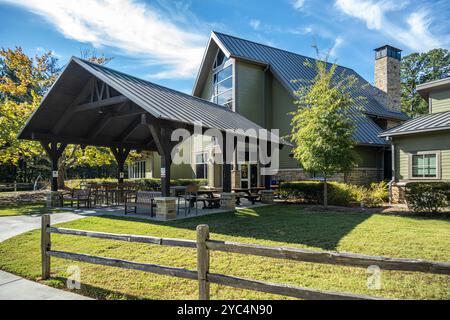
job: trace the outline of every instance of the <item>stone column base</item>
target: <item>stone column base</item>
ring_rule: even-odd
[[[156,204],[156,217],[163,220],[169,220],[176,219],[177,215],[177,208],[176,204],[177,198],[171,197],[162,197],[160,198],[156,198],[154,199]]]
[[[265,204],[273,204],[274,202],[274,191],[272,190],[265,190],[261,191],[261,202]]]
[[[234,193],[221,193],[221,201],[220,199],[221,208],[234,211],[236,207],[236,194]]]
[[[63,196],[61,192],[57,191],[52,191],[48,193],[46,197],[46,207],[53,208],[62,207],[63,205]]]
[[[393,183],[391,187],[391,204],[406,204],[405,194],[406,188],[406,184],[402,183]]]

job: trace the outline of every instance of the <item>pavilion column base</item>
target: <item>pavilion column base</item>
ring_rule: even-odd
[[[232,170],[231,174],[232,188],[232,189],[236,189],[241,187],[241,174],[240,170]]]
[[[274,202],[274,191],[272,190],[265,190],[261,191],[261,202],[265,204],[273,204]]]
[[[46,207],[53,208],[63,207],[63,195],[61,192],[57,191],[51,191],[47,194],[46,199]]]
[[[163,197],[159,198],[155,198],[154,200],[156,204],[156,218],[166,221],[176,219],[177,215],[177,208],[176,204],[177,198],[173,197]]]
[[[220,202],[221,208],[226,209],[232,211],[234,211],[236,207],[236,194],[234,193],[221,193],[221,198]]]

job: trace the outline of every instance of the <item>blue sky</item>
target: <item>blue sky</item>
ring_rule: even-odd
[[[354,69],[369,81],[373,82],[373,49],[384,44],[389,44],[403,49],[405,54],[440,47],[450,49],[450,1],[446,0],[282,0],[227,0],[155,1],[133,0],[0,0],[0,47],[22,46],[28,54],[39,53],[47,49],[54,51],[63,65],[72,55],[79,56],[80,50],[94,48],[98,52],[114,58],[110,67],[186,92],[190,92],[211,30],[216,30],[302,54],[314,57],[316,52],[310,47],[315,42],[323,52],[331,50],[332,59],[343,65]]]

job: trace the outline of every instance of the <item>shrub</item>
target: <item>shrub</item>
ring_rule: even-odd
[[[161,189],[161,180],[158,178],[153,178],[149,179],[128,179],[125,181],[134,184],[137,190],[148,191],[156,191]],[[78,179],[66,181],[66,186],[72,189],[75,188],[79,188],[82,182],[94,182],[98,183],[107,182],[117,182],[117,179],[89,179],[85,180]],[[177,185],[186,186],[192,184],[196,184],[200,186],[206,186],[208,182],[206,179],[176,179],[171,181],[171,185]]]
[[[334,182],[328,182],[328,202],[330,205],[343,206],[358,206],[362,203],[368,207],[377,207],[382,205],[388,199],[389,195],[387,184],[386,182],[372,184],[370,189],[365,187],[342,183]],[[295,181],[293,182],[286,182],[281,185],[281,195],[286,198],[309,204],[323,204],[323,182],[315,181]]]
[[[368,199],[371,203],[366,205],[372,207],[378,207],[389,201],[389,187],[387,182],[383,181],[379,183],[372,183],[370,189],[368,190],[369,194]]]
[[[429,213],[437,213],[447,206],[450,194],[449,191],[449,184],[443,183],[411,183],[406,186],[406,192],[405,197],[409,208],[411,208],[414,212]]]

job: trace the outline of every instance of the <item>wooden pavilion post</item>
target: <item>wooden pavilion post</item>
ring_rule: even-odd
[[[49,157],[51,161],[52,167],[51,190],[51,191],[55,192],[58,191],[58,163],[59,159],[67,146],[66,144],[60,144],[59,147],[57,142],[46,142],[40,141],[41,144],[44,149]]]
[[[158,151],[161,157],[161,189],[163,197],[170,197],[170,189],[171,171],[172,159],[171,154],[172,148],[179,142],[171,142],[171,129],[166,126],[163,126],[161,122],[157,120],[154,120],[147,124],[152,135]]]
[[[114,147],[110,147],[110,149],[114,156],[116,160],[118,167],[118,171],[117,176],[119,185],[123,185],[125,173],[124,170],[124,166],[127,158],[130,152],[130,148]]]
[[[40,141],[40,142],[50,159],[52,168],[51,181],[51,192],[47,198],[47,207],[57,207],[62,206],[62,194],[58,192],[58,162],[67,145],[62,143],[58,146],[58,142],[48,142]]]

